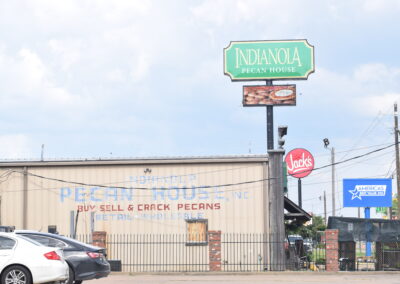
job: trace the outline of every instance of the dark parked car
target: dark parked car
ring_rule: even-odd
[[[303,238],[299,235],[288,235],[288,238],[287,236],[290,246],[295,246],[296,242],[297,241],[303,243]]]
[[[70,238],[55,234],[32,231],[18,230],[15,233],[32,239],[46,246],[53,247],[58,247],[63,249],[65,259],[69,266],[69,279],[64,283],[69,284],[80,284],[84,280],[88,280],[107,277],[110,272],[110,265],[106,259],[106,249],[86,244]]]

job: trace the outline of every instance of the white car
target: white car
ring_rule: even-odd
[[[13,233],[0,233],[0,284],[27,284],[53,282],[60,282],[65,281],[68,277],[68,266],[64,259],[62,249],[47,247],[22,236],[17,235]]]

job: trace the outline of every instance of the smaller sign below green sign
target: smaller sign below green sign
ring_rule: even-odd
[[[229,46],[224,49],[224,73],[230,77],[232,81],[263,80],[286,79],[307,79],[310,73],[314,72],[315,68],[314,63],[314,47],[309,44],[306,40],[283,40],[279,41],[245,41],[231,42]]]
[[[269,105],[278,106],[291,106],[296,105],[296,85],[283,85],[261,86],[257,86],[254,85],[250,86],[243,86],[243,106],[265,106]]]

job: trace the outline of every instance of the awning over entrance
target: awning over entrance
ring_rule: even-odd
[[[300,207],[288,198],[284,196],[284,209],[288,212],[285,212],[285,220],[293,220],[300,223],[304,223],[311,220],[312,216],[305,211]]]

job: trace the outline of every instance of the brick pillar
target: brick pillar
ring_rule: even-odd
[[[99,247],[106,248],[106,241],[107,233],[104,231],[94,231],[92,234],[92,244]]]
[[[222,268],[221,263],[221,231],[209,231],[208,234],[209,255],[209,267],[210,271],[221,271]]]
[[[326,271],[330,271],[335,272],[339,270],[339,244],[338,240],[339,234],[339,230],[335,229],[329,229],[325,231],[326,251]]]

